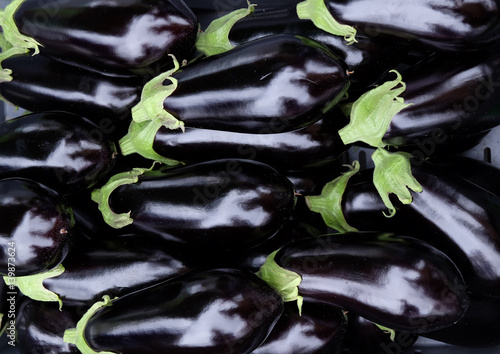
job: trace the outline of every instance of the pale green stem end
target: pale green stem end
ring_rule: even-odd
[[[133,223],[133,220],[130,216],[132,212],[118,214],[112,211],[109,202],[109,198],[112,192],[119,187],[125,185],[136,183],[139,177],[147,171],[150,171],[155,167],[156,161],[151,168],[135,168],[129,171],[119,173],[111,177],[107,183],[99,189],[95,189],[91,194],[91,199],[98,204],[98,208],[101,212],[104,220],[107,224],[116,229],[122,228]]]
[[[397,75],[395,80],[386,82],[381,85],[374,88],[360,96],[352,105],[350,109],[350,123],[338,131],[344,144],[350,144],[358,141],[363,142],[373,147],[377,148],[385,146],[382,139],[386,132],[394,115],[410,105],[404,103],[404,99],[398,96],[407,88],[398,71],[390,70]]]
[[[356,33],[356,29],[350,25],[341,24],[335,19],[334,19],[324,2],[324,0],[306,0],[296,5],[298,19],[311,20],[316,27],[334,35],[343,36],[348,45],[350,45],[358,41],[355,39]]]
[[[172,57],[174,64],[174,68],[166,72],[160,74],[149,81],[144,86],[141,95],[141,99],[132,109],[132,120],[138,123],[148,121],[152,121],[171,129],[180,129],[184,130],[184,123],[175,117],[164,109],[164,100],[174,92],[179,82],[174,78],[170,76],[179,69],[180,65],[174,56],[170,55]],[[165,80],[168,80],[172,83],[168,85],[164,85]]]
[[[154,121],[148,121],[139,123],[132,121],[129,127],[129,130],[127,134],[119,140],[119,144],[122,154],[125,156],[136,153],[148,159],[160,162],[168,166],[173,166],[181,164],[181,162],[160,155],[154,151],[153,146],[156,134],[162,126]]]
[[[0,56],[0,63],[5,59],[14,55],[27,53],[32,49],[35,55],[39,53],[39,49],[40,43],[31,37],[21,34],[14,20],[14,14],[25,0],[13,0],[5,7],[4,11],[0,11],[0,26],[2,30],[3,38],[1,41],[2,49],[2,53]],[[8,81],[12,81],[11,70],[0,68],[0,82]]]
[[[14,285],[26,296],[36,301],[51,302],[59,302],[59,309],[61,310],[63,305],[62,301],[59,296],[59,295],[45,288],[42,282],[46,279],[58,276],[65,271],[65,267],[61,264],[56,267],[46,272],[27,276],[22,276],[13,278],[4,276],[5,283],[9,286]]]
[[[256,5],[252,4],[247,0],[248,7],[246,8],[236,10],[212,21],[206,29],[198,35],[196,46],[197,50],[208,57],[226,52],[234,48],[229,39],[229,34],[235,23],[253,12]]]
[[[279,293],[282,297],[284,302],[297,301],[298,310],[300,315],[302,310],[303,298],[299,294],[299,286],[302,280],[302,277],[296,273],[280,267],[275,261],[275,256],[279,250],[277,250],[269,255],[264,263],[256,274],[260,278],[263,280]]]
[[[97,352],[90,348],[85,339],[84,333],[86,325],[93,315],[102,308],[108,306],[112,306],[112,301],[108,295],[103,296],[103,301],[100,301],[91,306],[88,310],[77,323],[76,328],[67,329],[64,333],[63,340],[67,343],[75,345],[82,354],[116,354],[115,352],[103,351]]]
[[[386,207],[388,208],[389,214],[383,214],[389,217],[395,216],[396,210],[392,202],[389,197],[390,194],[395,194],[402,204],[410,204],[414,198],[409,190],[419,193],[423,190],[421,185],[412,174],[411,167],[411,155],[407,153],[401,152],[391,153],[379,147],[372,155],[372,159],[375,165],[373,178],[373,182]]]
[[[307,196],[305,197],[307,205],[311,211],[321,214],[325,224],[340,233],[353,232],[359,231],[348,224],[343,213],[341,204],[342,202],[342,198],[350,178],[359,171],[360,166],[358,161],[354,161],[352,166],[349,166],[349,170],[324,186],[320,195],[318,196]]]

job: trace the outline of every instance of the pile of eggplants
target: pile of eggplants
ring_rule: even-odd
[[[391,2],[376,0],[282,0],[276,1],[112,0],[12,0],[0,14],[0,98],[22,111],[0,122],[0,334],[20,353],[150,354],[171,353],[345,354],[403,353],[415,346],[420,336],[455,346],[495,348],[500,344],[500,171],[491,155],[486,161],[467,157],[500,123],[500,2],[492,0],[464,4],[452,0]],[[368,119],[364,133],[369,138],[345,139],[345,131],[360,115]],[[379,151],[405,162],[405,170],[374,157]],[[381,175],[393,189],[380,188]]]

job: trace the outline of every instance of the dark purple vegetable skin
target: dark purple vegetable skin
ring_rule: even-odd
[[[268,337],[261,346],[252,352],[254,354],[302,354],[306,353],[311,354],[338,354],[342,353],[344,336],[347,328],[347,319],[344,315],[341,309],[324,304],[307,302],[303,304],[302,312],[300,316],[296,303],[288,303],[284,304],[284,312]]]
[[[76,347],[63,341],[63,336],[66,329],[75,327],[78,321],[85,310],[70,306],[64,305],[61,310],[56,302],[47,302],[37,301],[24,297],[17,303],[16,329],[17,333],[16,346],[20,354],[66,354],[81,353]]]
[[[378,233],[347,233],[341,234],[320,236],[290,243],[281,248],[274,258],[278,265],[301,276],[302,280],[298,287],[300,295],[307,301],[326,303],[340,307],[347,311],[353,311],[365,318],[385,327],[410,333],[422,333],[449,326],[462,317],[468,306],[469,300],[461,274],[451,260],[443,253],[426,243],[415,238]]]
[[[499,197],[455,174],[451,170],[429,163],[411,167],[413,175],[423,187],[422,193],[412,193],[413,199],[410,204],[404,205],[394,200],[397,211],[395,217],[387,218],[382,214],[386,210],[372,182],[372,170],[367,170],[349,182],[342,201],[342,209],[348,224],[360,230],[378,230],[401,233],[416,237],[430,243],[448,255],[456,264],[463,275],[469,291],[477,295],[496,297],[500,297],[499,279],[500,274],[498,265],[500,261],[500,219],[497,214],[500,207]]]
[[[470,306],[462,318],[455,325],[442,329],[424,334],[424,336],[445,343],[458,346],[472,348],[493,348],[500,345],[500,339],[498,335],[500,329],[500,325],[498,321],[500,314],[500,300],[492,298],[478,296],[470,294]]]
[[[375,354],[398,353],[403,353],[407,348],[411,348],[418,338],[418,335],[399,331],[395,332],[394,342],[390,337],[390,334],[385,332],[374,323],[349,311],[347,314],[347,322],[348,324],[346,337],[344,341],[344,347],[349,354]]]
[[[101,134],[119,138],[126,133],[131,117],[130,110],[139,101],[145,78],[138,76],[126,76],[120,77],[108,76],[79,67],[67,64],[39,55],[18,55],[2,60],[2,67],[12,70],[13,80],[0,83],[0,95],[8,102],[32,112],[40,112],[58,110],[70,112],[85,117],[95,123],[103,133]]]
[[[5,276],[12,272],[17,276],[31,275],[47,271],[58,265],[66,256],[72,244],[74,220],[72,210],[65,203],[58,194],[41,184],[30,180],[19,178],[0,179],[0,218],[2,222],[0,228],[0,236],[2,240],[0,259],[0,274]],[[9,264],[13,264],[15,269],[9,271]]]
[[[111,171],[115,163],[117,151],[114,142],[102,134],[97,126],[88,120],[80,116],[65,112],[55,111],[40,113],[34,113],[22,116],[0,123],[0,178],[15,177],[21,177],[35,180],[55,190],[61,194],[70,194],[90,188]]]
[[[309,39],[289,34],[272,36],[245,43],[227,52],[199,60],[183,68],[172,75],[178,82],[178,86],[174,92],[164,100],[164,109],[180,119],[189,127],[251,133],[266,133],[290,131],[304,127],[319,120],[323,111],[330,105],[342,98],[349,85],[346,64],[325,47]]]
[[[47,289],[58,294],[65,305],[89,307],[96,302],[102,299],[102,295],[108,295],[112,298],[124,295],[189,272],[192,268],[193,261],[189,262],[186,256],[187,250],[182,251],[169,245],[167,247],[160,242],[155,242],[141,235],[122,235],[115,237],[94,235],[95,237],[91,240],[80,237],[79,242],[67,256],[63,263],[65,272],[56,277],[46,279],[42,282]]]
[[[376,31],[378,35],[411,40],[434,48],[441,51],[468,51],[486,47],[499,37],[499,25],[500,7],[497,1],[491,0],[476,2],[458,2],[451,0],[418,0],[402,2],[388,2],[384,0],[327,0],[325,3],[333,17],[340,23],[355,26],[360,32]]]
[[[198,22],[191,10],[180,0],[130,0],[126,2],[87,0],[52,1],[51,3],[41,3],[36,0],[24,1],[14,15],[14,19],[21,33],[33,38],[43,45],[39,51],[44,55],[69,63],[99,71],[123,74],[148,74],[162,66],[172,65],[168,55],[173,54],[181,61],[188,58],[194,49],[198,28]]]
[[[245,248],[262,242],[275,234],[290,217],[294,209],[295,198],[293,185],[288,179],[269,166],[255,161],[236,159],[223,159],[172,168],[166,168],[144,173],[139,179],[138,183],[121,186],[112,192],[109,200],[111,209],[116,213],[126,213],[131,211],[132,224],[122,229],[126,232],[136,232],[147,233],[157,238],[178,243],[188,243],[194,247],[205,246],[228,248]]]
[[[371,36],[366,33],[357,33],[356,38],[357,42],[347,46],[344,37],[330,34],[316,27],[311,21],[298,19],[296,12],[296,1],[289,1],[293,5],[272,8],[273,5],[265,7],[258,4],[253,13],[238,21],[232,28],[229,34],[229,39],[233,45],[239,45],[255,39],[278,34],[287,33],[300,35],[314,40],[329,48],[335,55],[344,60],[351,74],[349,77],[351,84],[349,91],[363,93],[381,80],[389,70],[394,69],[404,58],[408,52],[408,45],[405,41],[385,40],[377,36]]]
[[[490,50],[480,52],[474,55],[458,54],[436,55],[429,58],[403,74],[403,79],[406,84],[406,89],[401,95],[407,103],[414,104],[395,114],[383,138],[384,143],[401,147],[409,151],[414,155],[414,159],[422,162],[428,157],[432,157],[436,150],[441,146],[451,145],[454,141],[459,141],[459,145],[466,145],[466,139],[480,139],[482,134],[500,124],[499,116],[500,106],[500,93],[498,89],[500,77],[500,57],[494,49],[496,45]]]
[[[217,269],[196,273],[191,273],[140,291],[128,295],[113,301],[111,306],[99,310],[90,320],[85,328],[84,336],[89,346],[97,351],[108,350],[125,354],[169,352],[196,353],[249,353],[263,342],[283,312],[283,303],[281,297],[270,287],[253,273],[230,269]]]
[[[188,163],[205,161],[213,159],[232,158],[243,158],[263,162],[281,171],[298,171],[327,164],[339,158],[350,147],[343,143],[337,131],[346,124],[345,117],[339,110],[333,109],[329,114],[317,122],[303,128],[287,132],[276,131],[260,134],[242,133],[212,129],[186,128],[184,132],[163,127],[157,132],[153,145],[153,150],[161,156]]]

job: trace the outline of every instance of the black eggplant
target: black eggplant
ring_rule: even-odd
[[[462,276],[456,266],[446,255],[430,245],[415,238],[386,233],[354,233],[348,233],[319,236],[289,243],[270,256],[258,274],[271,284],[274,284],[274,276],[286,274],[290,277],[289,271],[298,278],[298,295],[305,301],[327,303],[358,314],[367,319],[387,328],[413,333],[427,332],[450,326],[462,317],[468,306],[469,299]]]
[[[56,61],[41,55],[24,54],[10,57],[2,61],[2,67],[13,71],[13,80],[0,82],[0,95],[10,103],[32,112],[38,112],[54,110],[62,110],[83,116],[95,123],[104,134],[120,137],[126,133],[131,117],[130,109],[139,101],[142,88],[146,78],[138,76],[113,77]]]
[[[307,302],[303,304],[301,315],[295,303],[284,303],[284,311],[279,320],[267,338],[262,345],[252,352],[252,354],[337,354],[342,353],[343,347],[343,342],[347,327],[347,319],[341,309],[331,306],[319,303],[311,303]]]
[[[500,197],[500,185],[498,182],[500,179],[500,168],[490,162],[469,157],[463,156],[444,156],[437,159],[433,159],[432,162],[456,174],[457,174],[480,187],[485,189],[494,194]]]
[[[105,295],[112,297],[124,295],[188,272],[192,267],[187,260],[186,254],[173,247],[163,247],[162,243],[156,242],[138,235],[120,235],[120,237],[95,237],[90,240],[82,239],[66,257],[63,263],[65,271],[56,277],[48,278],[43,281],[44,287],[57,294],[65,305],[78,306],[90,306]]]
[[[417,237],[430,243],[448,255],[457,265],[464,277],[468,290],[477,295],[483,296],[500,297],[500,219],[498,215],[500,208],[500,198],[454,173],[450,170],[430,163],[412,167],[412,174],[421,183],[423,191],[419,193],[412,193],[412,203],[403,205],[397,200],[393,200],[397,213],[389,219],[382,214],[386,208],[372,182],[372,170],[367,170],[350,181],[342,198],[342,210],[347,223],[358,230],[380,230],[401,233]]]
[[[36,0],[27,0],[22,3],[14,14],[14,20],[21,34],[31,37],[41,44],[40,53],[53,58],[90,69],[113,73],[150,74],[151,70],[156,71],[156,66],[171,65],[169,54],[175,55],[180,61],[189,57],[194,49],[198,28],[198,23],[195,16],[182,0],[131,0],[124,2],[92,0],[55,0],[42,3]]]
[[[283,312],[283,303],[281,297],[268,285],[252,273],[238,270],[226,269],[218,269],[197,273],[191,273],[140,291],[113,300],[90,317],[81,334],[90,348],[95,351],[112,351],[125,354],[172,353],[249,353],[263,342]],[[66,332],[65,340],[70,341],[74,338]]]
[[[349,82],[346,64],[325,47],[312,40],[302,37],[288,34],[271,36],[248,42],[222,54],[211,56],[188,65],[173,73],[168,71],[146,84],[141,102],[133,111],[133,118],[138,126],[130,128],[148,130],[149,123],[162,125],[164,119],[175,127],[191,127],[249,133],[272,133],[289,131],[301,128],[318,121],[322,115],[342,99],[349,86]],[[163,101],[163,110],[158,108]],[[160,85],[170,80],[168,85]],[[164,95],[165,90],[170,92]]]
[[[58,194],[41,184],[30,180],[19,178],[0,179],[0,217],[1,221],[0,236],[2,240],[0,260],[0,274],[9,278],[35,274],[47,271],[61,263],[66,256],[72,244],[74,220],[72,211],[65,203]]]
[[[52,112],[34,113],[22,116],[0,123],[0,178],[15,177],[23,177],[37,181],[55,190],[61,194],[68,194],[87,189],[94,185],[112,170],[117,154],[114,142],[104,136],[97,126],[85,118],[68,112],[50,111]]]
[[[111,226],[118,228],[123,227],[124,232],[132,232],[147,233],[154,237],[178,243],[185,243],[195,246],[211,246],[223,248],[240,248],[261,243],[276,233],[290,217],[294,209],[295,197],[292,183],[285,177],[269,166],[258,162],[237,159],[235,160],[214,160],[191,165],[146,171],[132,178],[135,171],[122,173],[111,178],[109,184],[93,192],[93,200],[100,203],[105,218]],[[109,209],[106,208],[109,196]]]
[[[491,0],[476,2],[457,2],[453,0],[410,0],[405,2],[380,0],[326,0],[325,3],[330,13],[339,23],[356,27],[361,32],[374,32],[381,36],[408,39],[434,48],[440,51],[467,51],[486,47],[499,37],[500,15],[500,7],[497,1]]]
[[[314,40],[329,48],[335,55],[344,60],[351,74],[349,77],[351,84],[349,91],[362,93],[381,80],[390,70],[395,68],[405,57],[408,52],[408,44],[403,41],[389,40],[376,36],[370,36],[370,32],[357,34],[355,43],[348,45],[343,37],[331,34],[318,28],[310,21],[298,19],[295,3],[290,6],[269,9],[258,4],[254,12],[234,24],[229,33],[229,40],[234,45],[239,45],[258,38],[284,33],[300,35]]]
[[[417,334],[398,331],[392,332],[378,326],[374,323],[362,317],[357,315],[350,310],[347,314],[347,320],[348,326],[344,344],[347,354],[372,354],[403,353],[415,343],[419,336]],[[429,333],[435,333],[433,331]]]
[[[415,161],[422,162],[428,157],[432,157],[439,146],[470,138],[481,137],[481,134],[486,132],[500,124],[499,116],[500,106],[500,94],[498,89],[500,77],[500,57],[494,47],[490,51],[486,51],[472,55],[435,55],[404,73],[405,90],[401,95],[405,101],[412,104],[395,115],[383,137],[383,143],[397,146],[411,152]]]
[[[346,118],[340,110],[332,109],[324,118],[303,128],[291,131],[257,134],[188,127],[183,130],[172,130],[162,126],[155,135],[151,150],[148,146],[148,142],[142,140],[140,135],[129,134],[120,140],[120,147],[123,155],[128,155],[136,152],[145,157],[154,158],[156,154],[169,159],[186,163],[192,163],[216,159],[233,158],[249,159],[265,163],[281,171],[297,171],[328,164],[337,159],[350,147],[344,144],[337,131],[346,124]]]
[[[498,320],[500,317],[500,300],[491,298],[478,296],[470,294],[470,306],[464,315],[458,322],[451,326],[443,329],[427,333],[422,336],[424,336],[438,341],[457,346],[473,348],[497,348],[500,344],[500,338],[498,334],[500,331],[500,324]]]
[[[20,354],[75,354],[80,352],[75,345],[66,343],[63,340],[64,331],[75,326],[81,316],[83,310],[75,307],[65,305],[60,309],[56,303],[37,301],[25,297],[16,305],[18,306],[16,320],[16,349],[18,349]]]

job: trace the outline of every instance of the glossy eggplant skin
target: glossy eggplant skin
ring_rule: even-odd
[[[69,328],[74,328],[81,316],[85,311],[75,307],[64,305],[60,310],[58,304],[53,302],[36,301],[24,296],[21,301],[17,304],[16,329],[17,333],[16,346],[20,354],[29,354],[33,353],[42,354],[75,354],[80,352],[74,345],[66,343],[63,339],[64,331]]]
[[[41,44],[40,53],[58,60],[99,71],[124,74],[149,74],[156,67],[171,63],[168,55],[173,54],[181,61],[189,57],[194,49],[198,28],[198,23],[195,16],[182,0],[129,0],[125,2],[90,0],[78,0],[54,1],[50,3],[41,3],[36,0],[26,0],[15,13],[14,19],[21,33],[35,39]]]
[[[499,197],[455,174],[450,170],[428,163],[412,167],[412,173],[424,190],[420,193],[412,193],[413,200],[410,204],[404,205],[394,200],[397,211],[394,217],[388,219],[382,214],[386,210],[372,182],[372,171],[368,170],[353,183],[349,184],[343,197],[342,206],[346,220],[352,226],[360,230],[378,230],[401,233],[416,237],[430,243],[450,257],[461,271],[470,292],[480,296],[500,297],[500,219],[497,214],[500,207]]]
[[[500,104],[500,93],[498,89],[500,77],[500,57],[495,49],[471,55],[436,55],[421,63],[403,74],[403,79],[406,84],[406,89],[402,95],[405,102],[414,104],[395,114],[383,138],[384,143],[401,147],[408,146],[408,150],[414,155],[414,159],[421,161],[432,155],[439,146],[452,143],[458,139],[465,139],[486,132],[500,124],[499,116]]]
[[[370,31],[377,31],[378,35],[413,40],[441,51],[467,51],[485,47],[498,38],[500,6],[496,0],[490,0],[475,2],[458,2],[451,0],[414,0],[402,2],[398,1],[372,0],[327,0],[325,3],[333,17],[340,23],[353,26],[362,32]]]
[[[42,184],[30,180],[19,178],[0,179],[0,218],[2,222],[0,229],[0,235],[2,242],[0,261],[0,274],[6,277],[10,273],[19,276],[31,275],[50,270],[64,260],[72,244],[74,220],[72,211],[65,203],[59,195]]]
[[[33,113],[22,116],[0,123],[0,135],[2,139],[0,143],[0,178],[15,177],[21,177],[35,180],[55,190],[61,194],[68,194],[87,189],[94,185],[111,171],[116,159],[116,148],[113,141],[103,136],[97,125],[82,117],[71,113],[55,111],[40,113]]]
[[[233,269],[216,269],[197,273],[191,273],[123,297],[113,301],[111,306],[99,310],[90,320],[85,329],[85,338],[89,346],[97,351],[108,350],[125,354],[140,353],[218,353],[249,353],[263,342],[283,312],[283,303],[281,297],[268,285],[252,273]]]
[[[131,117],[130,110],[140,99],[142,87],[145,81],[144,77],[134,76],[112,77],[67,64],[39,55],[26,54],[13,56],[2,61],[2,67],[12,70],[13,80],[0,83],[0,95],[8,102],[32,112],[37,112],[57,110],[65,111],[83,116],[97,124],[100,130],[106,135],[121,136],[126,133]]]
[[[280,249],[275,256],[276,263],[283,268],[299,274],[302,278],[299,288],[299,294],[309,301],[326,303],[340,307],[347,311],[353,311],[369,320],[392,329],[413,333],[422,333],[449,326],[462,317],[468,305],[469,300],[461,274],[451,260],[443,253],[423,241],[410,237],[379,233],[347,233],[328,235],[292,242]]]
[[[327,47],[336,55],[343,60],[352,73],[349,77],[351,84],[349,91],[363,93],[381,80],[389,70],[394,69],[403,59],[408,52],[408,45],[405,41],[387,40],[377,36],[371,36],[365,33],[357,33],[356,38],[357,42],[351,45],[347,45],[343,37],[330,34],[318,28],[310,21],[302,20],[297,17],[295,5],[277,8],[271,8],[263,7],[259,4],[253,13],[238,21],[232,28],[229,34],[229,39],[233,45],[240,45],[249,41],[268,36],[285,33],[295,34],[310,38]]]
[[[172,74],[178,81],[178,85],[174,92],[164,100],[164,109],[180,119],[188,127],[211,129],[250,133],[268,133],[289,131],[301,128],[313,123],[321,118],[321,114],[342,97],[349,86],[346,64],[334,55],[325,47],[310,39],[293,35],[276,35],[245,43],[227,52],[199,60]]]
[[[89,307],[96,302],[101,300],[103,295],[108,295],[112,298],[124,295],[189,272],[192,267],[180,250],[173,247],[166,248],[161,243],[153,241],[140,235],[121,235],[117,237],[95,237],[89,240],[82,238],[73,251],[69,253],[63,262],[65,272],[56,277],[46,279],[42,282],[46,288],[58,294],[65,305]]]
[[[347,313],[348,325],[346,336],[344,343],[344,348],[347,349],[349,354],[375,354],[398,353],[404,353],[405,349],[409,348],[415,343],[419,336],[418,335],[399,331],[396,331],[394,340],[391,340],[390,335],[385,332],[372,322],[350,311]]]
[[[196,164],[147,172],[140,176],[138,183],[121,186],[111,193],[109,201],[112,210],[117,213],[125,213],[131,211],[132,224],[122,229],[126,232],[144,232],[165,240],[197,246],[212,246],[232,248],[246,248],[264,241],[275,234],[290,217],[294,209],[295,197],[292,183],[270,166],[249,160],[230,159],[209,161]]]
[[[457,323],[452,326],[425,334],[424,336],[438,341],[457,346],[473,348],[493,348],[500,345],[500,339],[498,335],[500,328],[498,320],[500,316],[500,300],[492,298],[477,296],[471,293],[470,298],[470,306],[462,318]]]
[[[342,353],[343,347],[343,342],[347,327],[347,319],[339,308],[319,303],[311,303],[307,302],[303,304],[302,311],[300,315],[296,304],[288,302],[284,304],[284,312],[268,337],[261,346],[252,352],[252,354],[301,354],[305,353],[312,354],[338,354]]]
[[[263,162],[281,171],[297,171],[328,164],[340,157],[350,147],[343,143],[337,131],[346,124],[345,117],[340,111],[335,109],[336,113],[330,113],[322,119],[308,126],[297,130],[267,134],[260,134],[242,133],[218,130],[193,128],[189,127],[183,132],[162,127],[157,133],[153,144],[153,150],[160,155],[179,161],[189,163],[205,161],[213,159],[234,158],[248,159]]]

